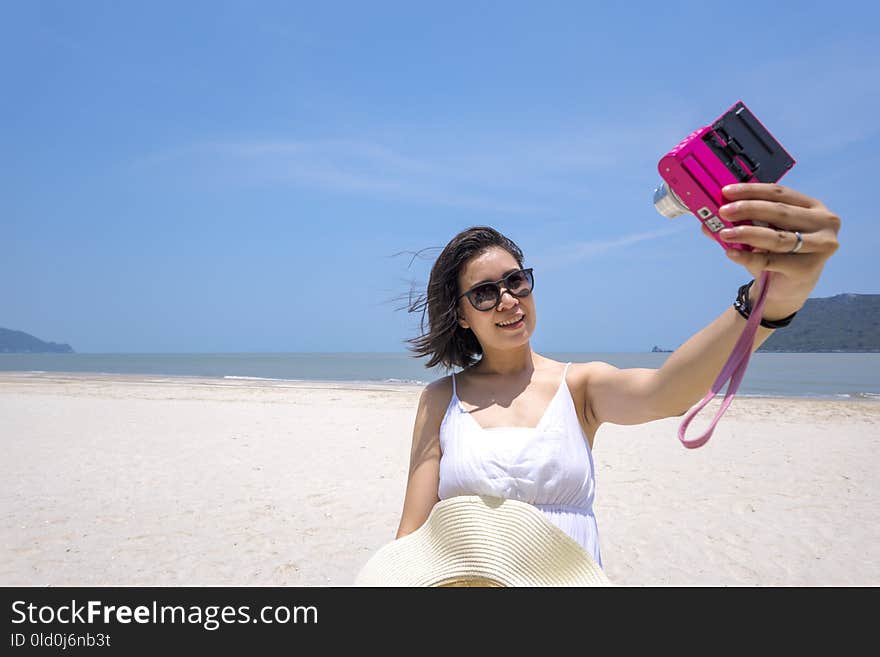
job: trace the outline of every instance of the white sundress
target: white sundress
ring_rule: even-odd
[[[441,424],[440,435],[441,455],[438,496],[441,500],[460,495],[485,495],[527,502],[539,508],[549,520],[581,545],[601,565],[597,523],[592,508],[595,490],[594,467],[589,443],[578,420],[573,400],[565,379],[570,363],[568,363],[557,391],[536,427],[504,427],[482,428],[463,406],[457,396],[454,373],[452,378],[453,394]]]

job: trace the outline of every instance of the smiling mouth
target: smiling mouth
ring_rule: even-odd
[[[496,323],[499,328],[506,329],[519,327],[524,321],[525,315],[521,315],[515,322],[507,323],[508,324]]]

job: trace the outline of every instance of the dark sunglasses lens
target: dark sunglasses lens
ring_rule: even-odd
[[[530,292],[533,286],[533,278],[531,272],[519,271],[511,274],[505,279],[506,287],[514,296],[521,297],[527,296]]]
[[[469,295],[475,307],[480,310],[486,310],[495,307],[498,303],[498,288],[493,284],[484,284],[472,290]]]

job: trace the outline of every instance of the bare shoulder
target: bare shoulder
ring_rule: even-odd
[[[427,411],[434,413],[441,409],[444,411],[451,401],[453,388],[452,383],[452,376],[448,375],[439,379],[434,380],[423,388],[419,402],[420,406],[424,406]]]
[[[613,366],[600,361],[593,361],[581,363],[573,362],[569,368],[567,378],[570,383],[576,383],[585,384],[592,375],[606,367],[613,368]]]
[[[575,385],[586,388],[590,382],[601,378],[605,376],[613,375],[613,373],[618,371],[618,368],[608,363],[601,361],[592,361],[583,363],[572,363],[568,370],[567,380],[570,386]]]
[[[423,388],[419,399],[416,417],[417,430],[425,436],[429,435],[436,438],[439,434],[440,425],[452,398],[452,376],[445,376],[430,383]]]

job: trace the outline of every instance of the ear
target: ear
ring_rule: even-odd
[[[460,306],[455,309],[456,320],[459,326],[460,326],[464,329],[469,329],[470,327],[469,323],[465,320],[463,316],[464,314]]]

